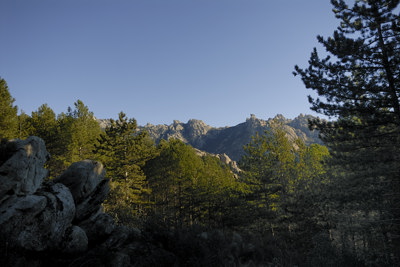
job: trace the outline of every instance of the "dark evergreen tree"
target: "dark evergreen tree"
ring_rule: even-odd
[[[201,167],[202,161],[200,157],[196,155],[195,150],[181,141],[176,139],[168,141],[161,141],[158,147],[159,151],[159,155],[155,158],[149,161],[146,165],[146,174],[148,177],[150,185],[153,191],[151,197],[152,200],[155,204],[155,212],[162,217],[164,221],[169,221],[175,227],[182,228],[182,226],[190,224],[190,217],[192,202],[192,190],[194,183],[200,176]]]
[[[32,125],[31,124],[31,118],[29,115],[22,111],[21,114],[18,115],[18,138],[20,139],[24,139],[31,135],[34,130]]]
[[[11,95],[8,88],[6,81],[0,77],[0,138],[12,139],[18,137],[18,118],[17,113],[18,109],[17,106],[14,106],[15,99]]]
[[[315,90],[320,97],[316,98],[310,97],[311,109],[335,119],[335,123],[313,120],[310,125],[319,129],[323,140],[328,146],[332,155],[332,169],[333,177],[330,197],[335,200],[335,210],[338,215],[334,217],[337,236],[342,250],[350,253],[369,264],[391,265],[400,260],[400,210],[398,206],[400,199],[400,110],[399,96],[400,92],[400,19],[397,8],[400,0],[356,0],[350,7],[344,0],[332,0],[334,14],[340,21],[340,25],[331,38],[318,37],[318,41],[327,49],[328,57],[320,58],[316,49],[312,52],[308,68],[304,69],[296,66],[294,74],[300,75],[306,87]]]
[[[94,158],[93,152],[94,148],[98,141],[101,131],[100,126],[93,114],[89,109],[81,100],[77,100],[74,104],[75,108],[73,111],[70,107],[68,110],[67,117],[64,121],[67,125],[64,125],[66,129],[64,134],[68,136],[67,151],[67,155],[66,162],[68,165],[74,162],[86,159]]]
[[[151,199],[154,204],[153,212],[170,226],[180,228],[189,226],[195,224],[210,227],[231,225],[236,224],[227,218],[235,220],[235,215],[240,214],[240,211],[230,207],[238,197],[241,190],[241,186],[228,166],[224,165],[219,158],[209,155],[199,156],[195,149],[179,140],[172,139],[168,141],[162,140],[158,146],[159,151],[159,155],[146,163],[145,172],[148,178],[152,190]]]
[[[54,112],[47,104],[43,104],[36,111],[32,112],[30,122],[30,126],[32,127],[30,131],[30,135],[34,135],[39,137],[43,139],[46,144],[46,148],[50,151],[51,155],[53,151],[53,146],[56,146],[57,141],[57,123],[56,116]]]
[[[198,177],[192,182],[191,191],[191,208],[190,210],[191,222],[204,225],[208,227],[219,227],[236,226],[238,223],[238,218],[234,219],[234,218],[242,215],[244,211],[240,212],[234,208],[236,208],[241,193],[244,192],[244,185],[240,182],[238,180],[228,166],[217,157],[212,155],[202,155]]]
[[[259,231],[267,232],[274,236],[290,232],[290,236],[281,237],[283,242],[288,242],[292,245],[298,242],[303,242],[302,247],[306,247],[305,239],[300,239],[299,234],[306,234],[310,239],[312,235],[311,230],[305,231],[316,223],[312,218],[315,214],[313,199],[316,190],[323,181],[325,176],[325,169],[322,163],[329,154],[326,147],[317,144],[306,146],[299,138],[293,139],[288,137],[283,125],[274,121],[263,135],[257,134],[248,145],[244,147],[245,153],[240,162],[240,166],[244,171],[244,180],[252,189],[247,198],[260,210],[256,218],[259,222],[258,227],[262,227]],[[286,239],[295,237],[300,240],[295,241]]]
[[[49,171],[50,178],[53,178],[60,174],[64,169],[64,163],[65,153],[67,153],[67,145],[68,139],[64,139],[65,136],[61,133],[60,128],[60,121],[58,121],[54,112],[47,104],[42,104],[37,110],[32,112],[31,116],[28,120],[29,124],[27,127],[29,127],[29,135],[33,135],[37,136],[41,138],[45,141],[46,147],[52,157],[46,162],[46,167]]]
[[[105,166],[107,170],[107,177],[111,179],[111,184],[112,190],[106,205],[107,210],[111,212],[117,216],[120,222],[128,223],[134,216],[145,213],[148,203],[148,195],[150,192],[145,175],[142,170],[145,163],[154,156],[155,150],[154,142],[151,140],[146,132],[138,132],[136,120],[132,119],[128,119],[124,113],[120,111],[118,120],[110,119],[110,125],[106,127],[105,131],[99,139],[99,143],[95,149],[96,156]]]
[[[296,147],[293,142],[300,142],[300,140],[289,140],[286,133],[283,128],[283,125],[278,122],[275,122],[270,125],[270,129],[263,134],[256,134],[250,143],[244,147],[245,153],[240,162],[240,166],[245,172],[247,182],[251,187],[259,206],[263,206],[273,210],[277,210],[282,197],[290,190],[290,185],[294,175],[294,169],[296,157]]]
[[[58,176],[68,167],[72,160],[71,153],[69,149],[70,147],[72,131],[72,125],[74,118],[69,114],[63,112],[57,115],[57,140],[58,138],[57,147],[57,152],[50,156],[53,160],[55,159],[58,163],[57,167],[51,175]]]

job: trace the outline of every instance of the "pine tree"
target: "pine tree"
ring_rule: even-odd
[[[21,111],[21,114],[18,115],[18,138],[20,139],[24,139],[30,136],[34,131],[33,127],[31,124],[31,117],[27,114],[25,112]]]
[[[62,159],[66,150],[67,145],[63,139],[62,133],[60,132],[59,123],[54,112],[47,104],[42,104],[37,110],[32,112],[31,116],[28,120],[29,135],[33,135],[37,136],[41,138],[45,141],[46,147],[52,157],[46,162],[46,167],[49,171],[49,175],[53,178],[60,174],[64,169],[63,163]]]
[[[57,135],[58,139],[57,146],[57,150],[55,154],[51,155],[51,159],[58,162],[58,166],[53,174],[55,177],[61,174],[72,162],[72,158],[70,148],[72,137],[72,125],[74,118],[69,114],[63,112],[57,115]]]
[[[98,141],[101,131],[100,126],[93,114],[89,109],[81,100],[74,103],[75,108],[73,111],[70,107],[67,116],[70,117],[65,120],[67,129],[66,130],[69,135],[67,148],[68,154],[66,160],[68,164],[85,159],[89,159],[94,157],[93,152],[94,148]]]
[[[132,119],[128,119],[124,113],[120,111],[118,120],[110,119],[110,125],[106,127],[105,131],[99,139],[99,144],[96,145],[95,152],[99,160],[104,164],[107,171],[107,175],[111,180],[112,191],[106,205],[107,209],[116,215],[121,222],[129,223],[129,221],[132,217],[145,212],[148,204],[147,197],[150,191],[147,181],[142,169],[145,163],[152,158],[155,152],[155,145],[146,132],[138,133],[136,120]]]
[[[199,177],[195,182],[193,186],[193,193],[195,216],[195,222],[200,223],[209,227],[233,227],[238,226],[244,222],[248,221],[248,217],[245,216],[249,210],[243,211],[247,206],[241,197],[246,191],[245,185],[234,175],[230,168],[217,157],[212,155],[205,155],[201,157],[202,159],[202,165]]]
[[[3,138],[10,139],[18,137],[18,118],[17,113],[18,109],[17,106],[14,106],[15,99],[11,95],[8,88],[6,81],[0,77],[0,139]]]
[[[56,116],[54,112],[47,104],[43,104],[36,111],[32,112],[30,122],[30,126],[34,129],[31,129],[30,134],[37,136],[43,139],[46,144],[46,148],[50,151],[51,155],[53,151],[53,146],[55,146],[57,141],[57,123]]]
[[[174,226],[179,228],[190,223],[190,216],[192,212],[193,196],[193,187],[196,180],[199,179],[202,165],[202,160],[196,153],[193,148],[178,140],[173,139],[168,141],[162,140],[158,146],[159,155],[147,163],[145,168],[152,191],[152,200],[155,204],[155,213],[159,214],[166,221],[170,221]]]
[[[283,128],[283,125],[278,122],[273,122],[269,130],[262,134],[256,134],[252,139],[250,143],[244,147],[245,153],[240,162],[240,167],[246,171],[246,179],[256,194],[258,205],[268,207],[275,210],[283,195],[290,190],[290,182],[293,177],[293,173],[296,156],[295,151],[296,148],[293,142],[289,140],[286,133]]]
[[[307,147],[299,138],[290,138],[281,123],[275,121],[270,124],[270,128],[263,134],[257,134],[248,145],[244,147],[245,153],[240,162],[240,166],[243,171],[244,181],[249,185],[251,192],[247,194],[247,198],[256,209],[253,215],[249,217],[249,221],[253,221],[251,228],[268,236],[275,242],[275,246],[283,250],[290,251],[288,262],[300,263],[305,261],[305,256],[313,246],[312,238],[319,227],[317,226],[319,222],[315,219],[319,214],[317,198],[320,185],[325,182],[325,170],[323,162],[329,155],[327,148],[323,146],[314,144]]]
[[[357,0],[351,8],[344,0],[332,0],[334,14],[340,21],[340,25],[333,35],[326,39],[318,35],[318,40],[326,49],[328,56],[321,59],[316,49],[312,53],[307,70],[296,66],[294,74],[300,75],[306,87],[315,90],[321,98],[309,97],[311,109],[336,119],[336,122],[312,121],[311,126],[319,129],[323,140],[331,151],[333,168],[332,195],[336,200],[336,208],[342,210],[341,217],[336,216],[337,227],[341,227],[341,245],[344,250],[351,251],[356,257],[364,259],[368,263],[392,264],[400,259],[400,211],[397,206],[400,200],[400,105],[399,101],[400,87],[400,17],[396,13],[400,0]]]
[[[228,222],[228,218],[233,218],[235,210],[229,208],[229,204],[232,204],[239,196],[241,185],[226,165],[223,164],[218,157],[207,155],[202,156],[198,155],[195,149],[179,140],[173,139],[168,141],[162,140],[158,146],[159,151],[159,155],[147,162],[145,169],[152,191],[151,198],[154,203],[154,213],[160,216],[163,221],[170,222],[171,226],[180,228],[194,224],[198,224],[209,227],[216,226],[223,226],[233,222]]]

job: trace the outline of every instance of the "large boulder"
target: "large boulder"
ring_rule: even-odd
[[[39,190],[36,194],[21,196],[14,195],[3,202],[0,206],[0,230],[1,236],[7,238],[9,246],[31,251],[59,250],[65,246],[65,234],[67,229],[71,227],[71,223],[75,215],[75,207],[72,196],[68,188],[61,184],[52,184],[44,191]],[[81,239],[87,239],[86,235],[83,231]],[[80,247],[87,247],[87,242]]]
[[[106,198],[110,190],[109,180],[105,178],[105,170],[100,162],[86,160],[74,163],[60,176],[53,180],[46,180],[48,173],[44,165],[49,156],[42,139],[35,137],[30,137],[25,140],[14,140],[7,143],[1,141],[0,146],[0,242],[0,266],[87,266],[88,262],[92,263],[97,262],[99,266],[129,266],[131,262],[130,252],[140,250],[140,246],[131,244],[138,243],[142,233],[136,229],[116,225],[111,215],[103,212],[102,203]]]
[[[103,166],[100,162],[89,160],[86,160],[74,163],[59,177],[54,180],[54,182],[63,184],[68,187],[72,194],[75,202],[76,208],[75,222],[80,222],[97,213],[101,207],[102,202],[106,199],[110,189],[108,180],[104,179],[105,173]]]
[[[44,182],[49,172],[43,167],[49,156],[42,139],[33,136],[23,140],[12,140],[6,144],[2,143],[0,165],[0,238],[6,240],[7,247],[25,251],[37,252],[54,251],[65,253],[74,253],[87,251],[89,240],[85,231],[93,228],[86,224],[84,229],[74,223],[93,216],[109,218],[105,215],[101,215],[101,205],[109,191],[108,180],[103,179],[105,172],[101,163],[87,160],[73,164],[56,180]],[[99,227],[96,234],[108,236],[114,230],[112,220],[108,219],[110,225]],[[95,220],[87,220],[96,225]]]
[[[95,214],[83,221],[78,224],[82,229],[84,229],[90,242],[98,242],[102,240],[104,240],[113,232],[116,227],[114,220],[110,214],[100,212],[97,214]]]
[[[43,179],[47,177],[48,172],[44,167],[45,162],[49,159],[49,154],[46,149],[44,141],[40,138],[32,136],[24,140],[12,140],[8,146],[8,148],[14,151],[6,151],[12,155],[0,166],[0,202],[11,195],[26,195],[35,193],[42,183]]]

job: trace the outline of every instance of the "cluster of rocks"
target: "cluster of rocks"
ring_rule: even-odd
[[[29,265],[38,266],[64,263],[68,262],[68,266],[130,266],[130,258],[126,250],[129,244],[140,234],[139,230],[117,225],[109,214],[103,212],[101,204],[106,198],[109,191],[109,182],[105,177],[105,171],[101,163],[90,160],[86,160],[74,163],[58,178],[51,180],[46,179],[49,174],[44,165],[49,156],[42,139],[35,137],[30,137],[25,140],[13,140],[1,146],[0,160],[0,248],[2,256],[0,260],[0,266],[24,266]],[[87,265],[88,260],[92,262]]]

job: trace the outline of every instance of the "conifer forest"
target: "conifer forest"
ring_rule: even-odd
[[[171,266],[400,266],[400,29],[399,0],[372,0],[355,1],[331,0],[333,10],[338,21],[338,28],[330,37],[318,36],[317,40],[325,49],[323,56],[314,48],[307,64],[294,62],[293,74],[302,80],[305,87],[313,93],[309,100],[311,110],[331,119],[315,119],[309,121],[309,127],[318,131],[323,144],[307,144],[300,139],[289,138],[279,120],[271,122],[267,131],[256,135],[243,148],[244,154],[238,162],[239,172],[235,172],[214,155],[201,153],[178,139],[165,140],[155,143],[146,131],[139,131],[136,120],[121,112],[103,128],[89,109],[80,99],[62,113],[57,115],[47,103],[30,114],[20,113],[4,76],[0,81],[0,150],[7,140],[37,136],[43,139],[51,156],[45,166],[49,171],[49,180],[56,178],[72,163],[86,159],[96,160],[104,165],[111,190],[103,205],[105,212],[111,214],[117,223],[129,227],[140,229],[152,243],[157,244],[176,258]],[[154,260],[152,266],[163,266],[162,260]],[[6,248],[1,244],[2,254]]]

